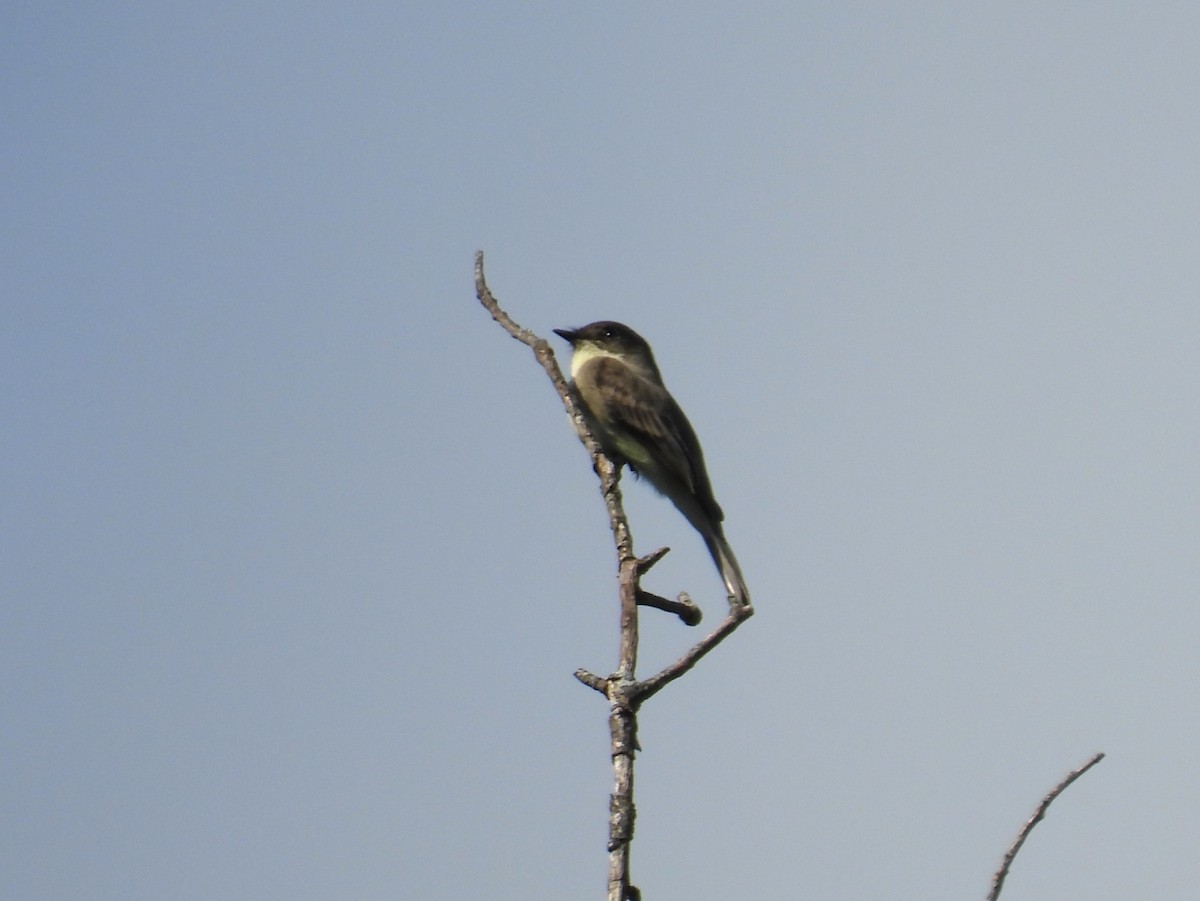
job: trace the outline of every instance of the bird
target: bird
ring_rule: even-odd
[[[649,343],[631,328],[622,323],[604,320],[575,329],[554,329],[555,333],[568,342],[572,350],[570,368],[573,386],[591,433],[619,469],[624,464],[669,499],[700,534],[722,578],[730,601],[749,607],[749,593],[738,562],[725,537],[723,527],[724,514],[713,493],[699,441],[684,412],[666,388]]]

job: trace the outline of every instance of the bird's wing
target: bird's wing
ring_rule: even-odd
[[[697,438],[684,413],[664,388],[645,378],[629,378],[628,368],[618,361],[602,358],[589,363],[587,376],[601,396],[605,412],[615,425],[622,426],[633,435],[647,448],[655,448],[654,462],[669,476],[679,482],[720,520],[723,516],[713,497]],[[636,461],[631,462],[636,471]]]

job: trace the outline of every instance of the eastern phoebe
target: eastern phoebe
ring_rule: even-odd
[[[553,330],[572,346],[571,375],[591,431],[618,468],[625,463],[670,500],[701,535],[723,579],[730,599],[744,606],[750,603],[747,589],[735,557],[722,532],[723,512],[714,497],[697,437],[686,416],[665,387],[648,342],[628,327],[618,322],[599,321],[575,330],[557,329]]]

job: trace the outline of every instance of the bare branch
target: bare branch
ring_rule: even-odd
[[[669,547],[664,546],[638,559],[639,574],[645,574],[670,551]]]
[[[619,469],[604,453],[587,426],[581,407],[557,363],[554,353],[548,342],[531,331],[520,326],[502,309],[486,283],[483,251],[477,251],[475,258],[475,281],[477,298],[493,317],[510,335],[533,349],[535,356],[551,380],[573,424],[578,436],[592,458],[593,466],[599,477],[620,559],[633,559],[632,543],[618,485]]]
[[[679,659],[655,675],[637,684],[631,692],[639,704],[651,697],[671,682],[680,677],[689,670],[755,612],[753,606],[734,604],[726,617],[715,630],[690,649]]]
[[[1045,796],[1034,813],[1026,822],[1005,855],[1001,866],[994,876],[992,889],[987,897],[987,901],[996,901],[999,897],[1005,880],[1014,860],[1034,826],[1044,818],[1051,803],[1071,784],[1106,756],[1101,752],[1094,755],[1084,766],[1072,771]]]
[[[617,673],[605,680],[581,668],[574,675],[585,685],[605,694],[610,704],[610,728],[614,783],[610,797],[608,898],[612,901],[623,901],[637,895],[629,874],[629,860],[635,813],[633,798],[633,776],[636,747],[636,705],[629,700],[628,688],[634,684],[638,641],[637,593],[640,574],[662,556],[660,552],[644,561],[635,557],[618,483],[619,467],[605,455],[588,428],[580,406],[557,364],[552,350],[547,342],[517,325],[499,305],[486,284],[482,252],[477,252],[475,260],[476,297],[492,316],[510,335],[530,347],[555,386],[580,439],[591,456],[608,512],[619,562],[620,624],[620,646]]]
[[[687,593],[681,592],[676,600],[667,599],[639,588],[637,594],[637,602],[639,606],[650,607],[668,612],[675,613],[686,626],[697,626],[702,621],[702,611],[691,599]]]
[[[581,668],[575,671],[574,675],[582,684],[595,690],[602,694],[607,694],[607,680],[585,669]]]
[[[493,319],[498,323],[515,339],[530,347],[550,378],[573,420],[582,421],[582,414],[574,400],[567,381],[557,364],[553,351],[548,342],[531,331],[520,326],[502,309],[486,284],[484,269],[484,260],[482,251],[477,251],[475,258],[475,281],[477,297],[481,303],[491,314]]]

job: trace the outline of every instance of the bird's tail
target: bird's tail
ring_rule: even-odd
[[[706,530],[701,533],[707,547],[720,573],[730,599],[742,606],[750,606],[749,593],[736,558],[718,525],[715,530]]]
[[[675,492],[671,497],[677,508],[700,534],[724,582],[729,600],[742,606],[750,606],[749,593],[736,558],[724,535],[721,523],[723,515],[714,500],[709,507],[703,507],[692,493]]]

